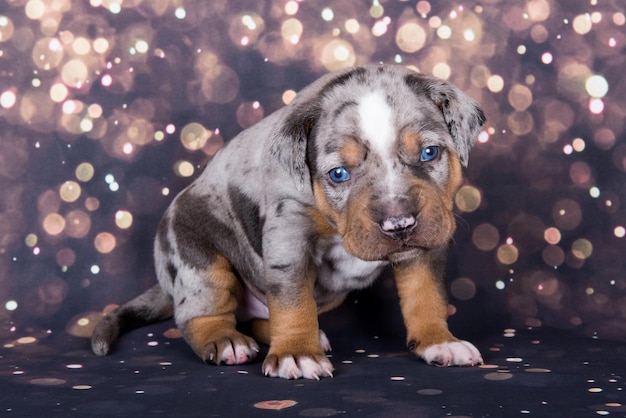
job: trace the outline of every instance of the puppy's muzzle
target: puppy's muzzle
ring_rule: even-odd
[[[406,213],[396,216],[390,216],[379,222],[379,227],[383,234],[395,240],[404,240],[411,234],[417,225],[416,215],[413,213]]]

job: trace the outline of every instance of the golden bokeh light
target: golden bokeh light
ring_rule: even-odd
[[[472,186],[467,185],[461,187],[457,193],[455,197],[455,202],[460,211],[467,212],[472,212],[478,209],[481,203],[482,198],[481,193],[477,188]]]

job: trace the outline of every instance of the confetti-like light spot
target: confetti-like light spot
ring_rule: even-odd
[[[487,380],[496,381],[510,380],[509,379],[513,378],[513,374],[509,373],[502,372],[495,372],[493,373],[488,373],[483,377]]]
[[[626,235],[626,228],[623,226],[618,226],[614,228],[613,232],[616,238],[624,238]]]
[[[15,311],[18,307],[18,303],[14,300],[10,300],[5,303],[5,309],[8,311]]]
[[[259,409],[274,410],[280,410],[288,408],[295,406],[298,402],[294,400],[270,400],[254,403],[254,407]]]
[[[61,385],[66,383],[66,380],[62,379],[54,378],[34,378],[29,381],[31,384],[39,386],[56,386]]]
[[[20,344],[24,345],[28,344],[32,344],[36,342],[37,342],[37,338],[30,336],[26,337],[22,337],[16,340],[17,343]]]
[[[432,396],[441,394],[443,391],[439,389],[421,389],[417,391],[418,394],[426,396]]]
[[[499,280],[497,282],[496,280],[495,286],[498,290],[502,290],[505,289],[506,285],[507,284],[503,281]]]

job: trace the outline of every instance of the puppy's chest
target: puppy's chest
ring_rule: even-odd
[[[382,261],[364,261],[347,253],[343,246],[339,237],[337,237],[318,243],[314,259],[318,268],[317,281],[318,285],[332,292],[343,292],[362,288],[370,286],[380,273],[384,266],[389,263]]]

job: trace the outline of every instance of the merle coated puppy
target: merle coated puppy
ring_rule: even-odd
[[[449,243],[455,230],[453,198],[462,181],[462,168],[485,120],[482,110],[471,98],[444,81],[399,66],[371,65],[342,70],[325,76],[303,89],[291,103],[238,135],[214,156],[200,176],[174,199],[159,225],[154,248],[158,284],[105,316],[95,329],[91,343],[94,353],[105,356],[120,332],[173,316],[188,343],[202,360],[220,364],[242,364],[258,355],[257,340],[270,345],[261,369],[268,376],[317,379],[332,375],[333,368],[325,353],[331,346],[318,325],[318,315],[339,305],[350,291],[370,286],[385,266],[392,265],[407,333],[407,348],[430,364],[468,366],[483,363],[480,353],[471,343],[456,339],[448,329],[445,271]],[[237,329],[237,322],[250,321],[251,337]]]

